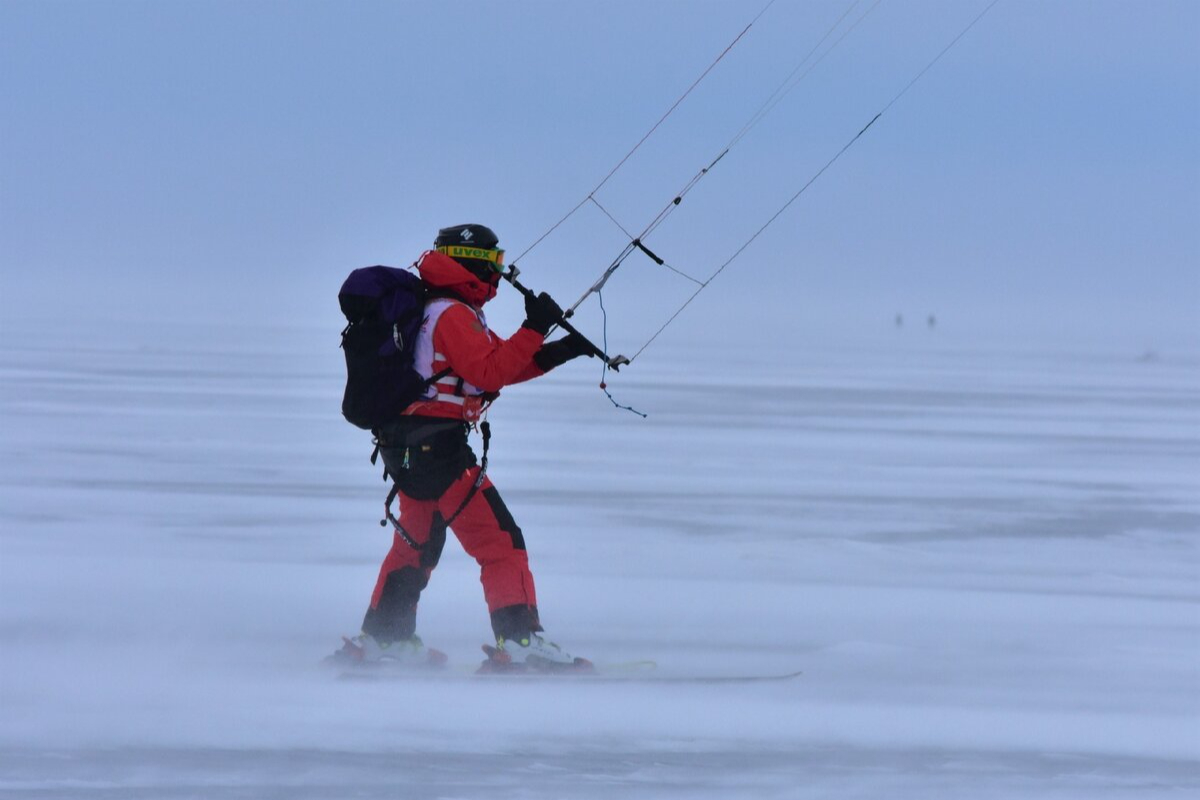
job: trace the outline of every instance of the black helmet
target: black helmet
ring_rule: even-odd
[[[458,245],[486,249],[495,249],[498,243],[498,237],[490,228],[477,224],[464,224],[440,229],[434,243],[435,247]]]
[[[465,224],[440,229],[434,243],[435,250],[450,256],[477,276],[486,281],[490,281],[503,272],[503,250],[498,248],[498,237],[490,228],[477,224]]]

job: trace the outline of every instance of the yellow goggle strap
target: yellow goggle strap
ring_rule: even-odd
[[[503,272],[503,263],[504,249],[485,249],[459,245],[438,246],[436,250],[453,258],[464,258],[481,260],[489,262],[497,272]]]

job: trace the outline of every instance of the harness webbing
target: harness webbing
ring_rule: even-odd
[[[470,502],[481,487],[486,475],[488,463],[488,453],[491,437],[490,424],[484,420],[479,423],[479,428],[483,441],[483,446],[478,475],[462,501],[451,516],[444,520],[444,524],[448,529]],[[398,519],[392,512],[391,507],[399,492],[398,485],[394,481],[385,501],[385,519],[380,521],[381,528],[390,522],[396,533],[413,549],[419,551],[423,549],[403,527]]]

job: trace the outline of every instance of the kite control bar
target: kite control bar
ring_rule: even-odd
[[[630,360],[623,355],[610,356],[584,336],[573,326],[567,320],[565,315],[555,322],[559,327],[583,340],[590,349],[588,354],[600,357],[613,371],[618,371],[621,366],[629,364]],[[525,297],[532,298],[536,296],[534,292],[523,285],[516,279],[519,272],[515,266],[510,266],[502,276]]]

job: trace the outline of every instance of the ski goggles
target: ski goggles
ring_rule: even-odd
[[[454,258],[472,259],[487,262],[494,271],[500,274],[504,274],[503,258],[505,250],[501,249],[488,249],[459,245],[437,246],[436,251]]]

